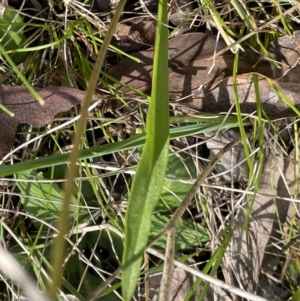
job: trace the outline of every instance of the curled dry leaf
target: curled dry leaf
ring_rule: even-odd
[[[127,51],[134,50],[136,51],[146,46],[153,46],[155,38],[156,22],[154,19],[141,17],[143,18],[137,18],[128,21],[124,23],[117,23],[116,34],[117,39],[113,43],[118,47],[122,49]]]
[[[143,18],[141,21],[131,26],[128,37],[132,42],[134,42],[146,45],[152,45],[154,44],[155,36],[156,25],[156,21],[152,19]]]
[[[10,86],[0,86],[1,103],[15,114],[14,118],[7,115],[7,114],[0,110],[0,158],[10,150],[14,143],[14,130],[18,124],[25,123],[29,124],[36,128],[39,128],[51,122],[56,114],[70,110],[73,107],[80,104],[84,97],[84,92],[74,88],[61,86],[57,88],[53,86],[41,89],[36,89],[45,102],[43,106],[39,104],[25,87],[21,86],[14,87]]]
[[[217,41],[216,37],[200,33],[190,33],[182,35],[170,40],[168,53],[169,59],[169,80],[170,100],[177,101],[183,99],[186,107],[203,111],[218,112],[228,111],[233,101],[233,85],[232,74],[234,55],[229,51],[213,60],[214,53],[225,48],[226,44],[222,41]],[[261,84],[266,86],[267,82],[264,78],[269,78],[282,83],[279,79],[284,76],[298,64],[300,56],[300,31],[296,31],[292,37],[282,37],[271,43],[269,51],[271,56],[267,59],[245,45],[245,52],[240,52],[239,58],[237,83],[241,94],[240,102],[243,110],[250,111],[254,108],[252,103],[254,98],[251,74],[259,74]],[[151,87],[153,48],[134,54],[142,63],[135,62],[128,58],[124,59],[118,64],[109,70],[108,74],[125,84],[146,93],[150,93]],[[276,110],[279,106],[280,114],[294,114],[279,97],[274,97],[275,92],[270,89],[261,101],[269,118],[277,118]],[[119,84],[109,82],[122,94],[124,98],[132,96],[133,92],[129,89]],[[299,106],[299,99],[294,97],[289,100],[297,107]],[[288,93],[290,88],[285,84],[282,87],[284,93]],[[296,81],[293,87],[293,91],[299,88]],[[278,68],[273,62],[277,62]],[[199,91],[199,87],[204,88]],[[283,79],[284,83],[288,81]]]
[[[245,221],[245,210],[241,208],[235,219],[234,233],[230,250],[227,251],[227,257],[230,262],[235,275],[246,291],[257,293],[273,300],[283,294],[288,292],[282,290],[277,284],[266,286],[264,278],[261,273],[262,269],[266,269],[270,274],[276,270],[278,261],[276,257],[276,249],[272,246],[281,240],[280,229],[289,219],[288,214],[290,202],[276,199],[272,196],[284,197],[288,198],[293,195],[295,187],[295,161],[287,158],[284,158],[282,154],[275,155],[271,154],[268,158],[264,166],[263,174],[260,180],[259,193],[262,194],[272,195],[268,196],[257,195],[254,201],[249,220],[248,227],[249,231],[241,232]]]

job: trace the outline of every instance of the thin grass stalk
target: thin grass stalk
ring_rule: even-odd
[[[66,246],[66,242],[64,237],[68,231],[68,221],[70,200],[72,196],[74,184],[74,178],[76,177],[77,169],[77,162],[79,157],[81,141],[85,130],[88,111],[98,80],[99,75],[105,59],[108,47],[110,43],[117,24],[125,6],[126,0],[121,0],[118,5],[116,12],[111,22],[110,28],[106,35],[96,61],[91,77],[90,81],[81,110],[81,117],[78,122],[77,128],[77,132],[74,138],[74,147],[70,156],[70,166],[66,173],[66,178],[67,180],[64,187],[64,200],[61,215],[58,226],[59,234],[53,247],[52,262],[52,284],[49,291],[50,296],[54,299],[60,286],[63,273],[62,266]]]

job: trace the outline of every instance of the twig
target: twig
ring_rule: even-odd
[[[264,298],[247,292],[243,290],[236,287],[230,285],[222,281],[204,273],[181,262],[176,260],[173,261],[173,262],[175,266],[176,266],[198,277],[227,291],[234,294],[247,299],[251,301],[270,301]],[[152,248],[147,248],[147,252],[163,260],[167,257],[163,254]]]

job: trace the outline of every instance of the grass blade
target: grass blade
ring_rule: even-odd
[[[82,160],[96,157],[123,151],[131,149],[137,147],[144,146],[146,136],[143,132],[142,134],[138,134],[127,139],[122,141],[100,146],[94,147],[87,149],[81,150],[78,160]],[[0,166],[0,176],[6,176],[21,172],[23,171],[30,170],[37,168],[43,168],[47,167],[60,165],[65,164],[70,162],[69,154],[68,153],[64,154],[55,154],[50,156],[24,162],[17,163],[12,165],[4,166]],[[170,138],[173,139],[182,137],[190,135],[194,135],[202,133],[216,130],[220,128],[225,130],[226,129],[237,126],[237,122],[232,122],[226,123],[221,126],[221,122],[213,122],[215,123],[208,122],[210,123],[196,124],[172,128],[170,130]]]

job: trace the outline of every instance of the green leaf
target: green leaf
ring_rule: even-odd
[[[197,223],[193,222],[192,220],[186,219],[182,219],[180,223],[178,224],[176,228],[175,251],[182,250],[186,249],[188,247],[199,246],[199,242],[205,243],[209,240],[209,236],[206,229],[202,227]],[[154,238],[161,233],[165,226],[171,218],[171,216],[164,215],[158,214],[152,215],[152,223],[150,235],[150,240]],[[159,241],[154,244],[155,247],[164,250],[166,249],[167,236],[163,236]]]
[[[127,139],[122,141],[86,149],[82,150],[79,157],[80,160],[102,156],[131,149],[137,147],[144,146],[146,135],[142,133],[133,136]],[[51,166],[55,166],[68,163],[70,162],[68,153],[64,154],[56,154],[34,160],[30,160],[25,162],[22,162],[7,166],[0,166],[0,176],[6,176],[28,170],[31,170],[37,168],[43,168]],[[182,126],[170,129],[170,139],[173,139],[217,130],[225,130],[229,128],[236,127],[237,123],[224,123],[217,122],[213,123],[194,124],[186,126]]]
[[[167,166],[169,141],[169,96],[168,89],[169,85],[168,80],[168,29],[165,25],[167,23],[167,0],[161,0],[159,3],[154,56],[153,69],[151,101],[147,118],[147,124],[146,128],[147,136],[145,145],[133,182],[128,202],[128,207],[126,212],[125,231],[125,245],[122,262],[123,263],[122,292],[125,301],[131,300],[135,290],[145,247],[148,241],[149,234],[151,223],[152,212],[160,196]]]
[[[0,15],[0,37],[4,39],[1,42],[1,44],[6,51],[17,50],[21,44],[21,43],[25,41],[24,31],[23,26],[23,18],[15,11],[5,8],[3,15]],[[27,54],[25,51],[21,53],[15,53],[11,56],[14,62],[18,63],[23,61]]]
[[[24,207],[25,211],[38,219],[40,219],[48,223],[52,223],[58,220],[60,213],[62,205],[63,197],[63,192],[57,184],[53,183],[44,183],[40,181],[46,180],[45,179],[42,174],[39,174],[32,170],[33,171],[28,171],[22,172],[16,175],[16,178],[23,180],[32,180],[30,181],[18,181],[17,185],[21,192],[21,201]],[[38,227],[40,226],[40,222],[35,219],[31,221]],[[75,197],[72,197],[71,202],[74,206],[77,202]],[[70,209],[73,214],[77,208],[72,205]]]
[[[182,153],[181,158],[175,155],[169,156],[168,165],[166,175],[171,180],[165,179],[164,181],[162,194],[161,199],[155,208],[155,210],[161,211],[162,210],[167,210],[178,207],[181,201],[185,196],[191,188],[192,184],[186,183],[182,183],[175,180],[186,179],[192,179],[197,177],[194,163],[191,157]]]
[[[87,233],[85,236],[86,245],[92,250],[96,243],[97,245],[100,249],[103,249],[107,251],[108,251],[112,259],[113,258],[117,257],[117,261],[118,260],[122,257],[123,248],[124,250],[123,242],[122,238],[113,231],[112,231],[108,229],[103,229],[101,232],[101,236],[99,240],[99,233],[98,231]],[[122,224],[120,221],[120,226],[122,226]]]
[[[300,299],[300,290],[296,290],[298,291],[294,292],[292,297],[291,301],[299,301]]]

